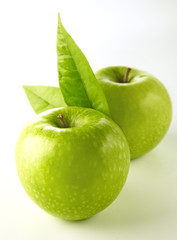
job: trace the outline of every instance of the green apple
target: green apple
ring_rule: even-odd
[[[28,123],[21,132],[16,145],[16,166],[20,180],[26,192],[33,201],[48,213],[61,218],[69,220],[78,220],[87,218],[99,212],[108,206],[117,196],[121,190],[126,180],[129,168],[130,158],[128,143],[121,129],[109,118],[97,111],[89,108],[73,107],[66,107],[49,110],[37,116],[37,119]]]
[[[128,141],[130,149],[131,159],[136,158],[150,151],[161,141],[168,129],[172,118],[172,104],[168,93],[166,89],[160,81],[149,73],[140,70],[127,68],[122,66],[113,66],[104,68],[96,72],[96,76],[105,94],[109,106],[112,119],[118,124],[123,131]]]

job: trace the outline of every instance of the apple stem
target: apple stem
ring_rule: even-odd
[[[60,121],[62,124],[64,128],[68,128],[68,125],[65,120],[62,114],[59,114],[57,117]]]
[[[131,68],[127,68],[127,70],[123,80],[123,83],[127,83],[128,81],[128,77],[129,73],[131,70]]]

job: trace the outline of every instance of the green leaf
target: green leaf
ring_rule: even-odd
[[[60,19],[60,15],[58,15],[58,20],[57,43],[57,48],[58,66],[59,84],[64,98],[67,105],[72,106],[79,106],[84,107],[93,108],[107,115],[110,115],[108,105],[102,89],[101,88],[86,58],[80,49],[71,37],[67,32],[63,26]]]
[[[66,106],[66,103],[64,101],[60,88],[48,86],[30,86],[24,85],[23,87],[29,101],[33,109],[37,114],[49,109],[53,108],[62,107]]]

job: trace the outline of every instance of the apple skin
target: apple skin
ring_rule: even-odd
[[[166,89],[158,79],[146,72],[132,68],[129,73],[127,83],[122,83],[128,67],[120,66],[113,66],[101,69],[96,72],[96,76],[105,94],[109,106],[112,119],[118,124],[123,131],[129,144],[131,159],[134,159],[152,150],[162,139],[168,130],[172,117],[172,104],[168,93]]]
[[[130,154],[127,141],[121,129],[109,118],[97,111],[89,108],[73,107],[65,107],[49,110],[37,116],[37,119],[28,123],[23,129],[18,139],[16,146],[16,167],[21,182],[26,192],[33,201],[44,210],[52,215],[68,220],[79,220],[87,218],[101,211],[111,204],[120,192],[126,180],[129,168],[130,160]],[[60,121],[57,117],[61,113],[69,127],[63,128]]]

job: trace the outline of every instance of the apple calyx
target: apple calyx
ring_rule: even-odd
[[[68,125],[65,120],[62,114],[59,114],[57,117],[60,121],[62,125],[63,128],[68,128]]]
[[[127,68],[127,70],[123,80],[123,83],[128,83],[128,77],[129,73],[131,70],[131,68]]]

